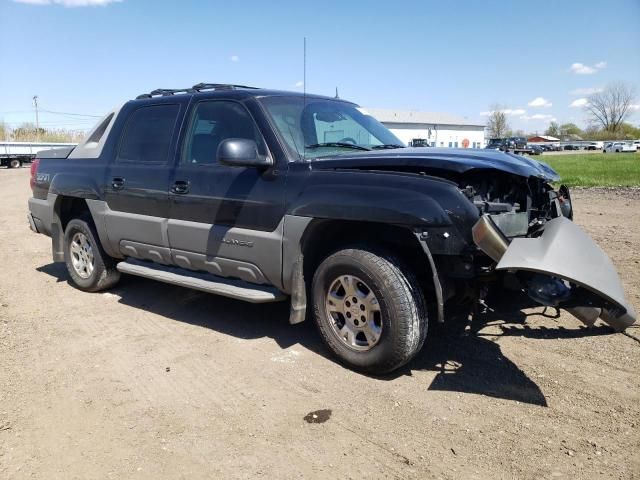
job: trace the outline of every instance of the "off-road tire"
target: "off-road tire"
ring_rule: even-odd
[[[344,365],[356,370],[379,375],[391,372],[410,361],[422,347],[426,338],[428,326],[427,311],[423,293],[412,272],[391,255],[366,247],[358,246],[337,251],[324,259],[318,267],[314,275],[312,285],[312,294],[314,318],[319,331],[325,343]],[[341,275],[352,275],[361,279],[370,287],[379,302],[382,321],[382,331],[377,343],[368,351],[354,351],[341,340],[331,325],[332,320],[328,314],[325,302],[332,282]]]
[[[80,218],[72,219],[66,226],[64,238],[64,253],[65,263],[72,282],[78,289],[89,292],[95,292],[107,289],[115,285],[118,281],[120,277],[120,273],[116,268],[117,261],[106,254],[100,243],[99,238],[92,219],[88,216],[84,216]],[[76,271],[72,263],[70,248],[73,237],[78,232],[84,234],[88,242],[91,246],[94,260],[92,274],[87,278],[82,278]]]

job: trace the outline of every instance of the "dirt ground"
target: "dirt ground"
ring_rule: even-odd
[[[640,329],[633,327],[626,334],[615,334],[601,323],[588,330],[565,312],[557,320],[531,314],[543,309],[512,311],[506,299],[498,299],[492,310],[475,318],[470,333],[431,335],[424,350],[406,369],[386,378],[374,378],[349,371],[333,361],[310,323],[288,326],[288,304],[258,306],[128,276],[110,293],[85,294],[68,285],[64,264],[52,264],[49,238],[29,232],[26,220],[29,169],[25,169],[0,171],[0,478],[81,479],[130,478],[456,478],[640,478]],[[576,219],[609,253],[621,274],[631,303],[640,312],[640,191],[584,191],[574,191]]]

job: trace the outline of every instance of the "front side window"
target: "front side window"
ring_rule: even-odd
[[[238,138],[254,140],[258,147],[258,152],[262,155],[266,154],[266,146],[259,131],[252,118],[243,105],[232,101],[203,101],[196,106],[190,123],[190,127],[186,138],[181,163],[195,165],[209,165],[216,164],[218,147],[223,140],[230,138]]]
[[[367,150],[387,148],[400,148],[404,146],[399,139],[378,121],[353,104],[337,100],[311,98],[305,101],[302,97],[268,97],[261,100],[279,132],[291,150],[304,159],[311,159],[323,156],[353,153],[354,150]]]
[[[152,105],[139,108],[132,113],[127,121],[121,139],[118,154],[118,161],[149,163],[167,163],[171,141],[180,106],[176,104],[163,104],[161,105]]]

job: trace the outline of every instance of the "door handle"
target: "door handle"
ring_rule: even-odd
[[[115,190],[120,190],[124,188],[125,180],[124,178],[120,177],[114,177],[112,180],[112,188]]]
[[[171,192],[177,194],[186,194],[189,192],[190,188],[190,182],[188,181],[175,181],[171,189]]]

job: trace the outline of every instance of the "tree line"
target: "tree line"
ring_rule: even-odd
[[[552,120],[543,135],[559,138],[572,138],[579,137],[586,140],[640,139],[640,128],[633,126],[628,122],[636,96],[635,88],[623,82],[613,82],[601,91],[593,94],[588,97],[584,110],[588,120],[588,128],[582,129],[573,123],[565,123],[561,125]],[[509,125],[504,106],[493,104],[487,123],[487,133],[490,138],[502,138],[512,136],[529,136],[522,130],[513,131]]]
[[[0,141],[28,142],[48,142],[71,143],[78,143],[85,136],[85,132],[77,130],[38,128],[32,123],[25,123],[16,128],[12,128],[4,122],[0,122]]]

